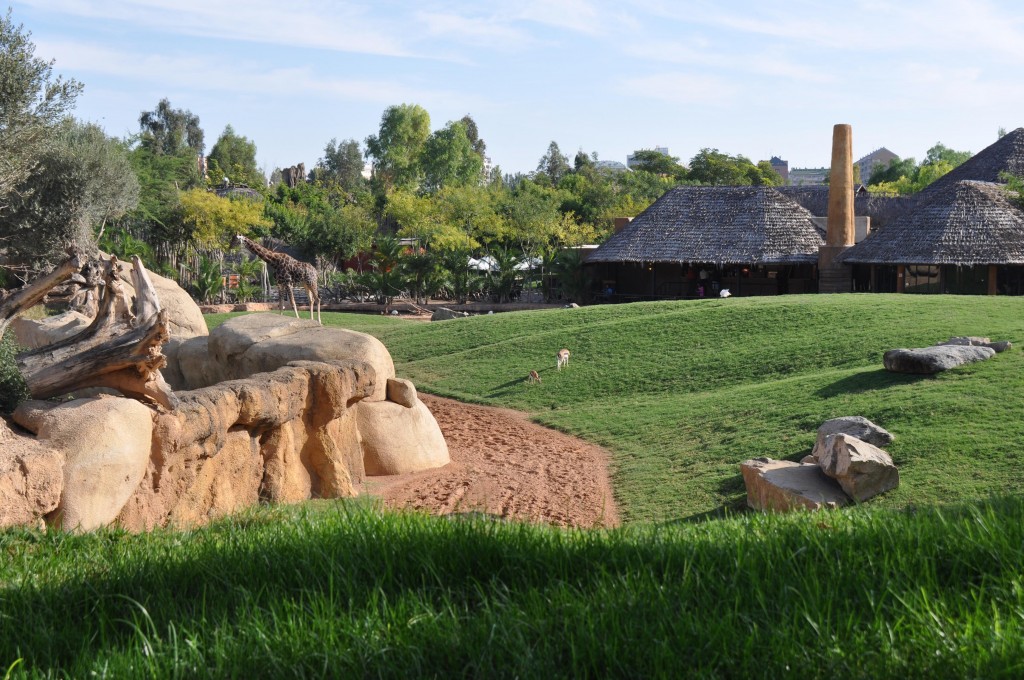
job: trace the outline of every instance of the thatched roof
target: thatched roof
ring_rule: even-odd
[[[824,242],[824,233],[813,225],[810,212],[771,187],[710,187],[685,186],[672,189],[590,255],[587,262],[660,262],[734,264],[789,264],[817,262],[818,250]]]
[[[965,180],[956,183],[944,191],[925,197],[916,207],[888,225],[885,229],[873,232],[865,239],[842,254],[841,259],[847,263],[886,264],[934,264],[939,265],[1024,264],[1024,214],[1011,200],[1011,196],[1002,184]]]
[[[999,176],[1005,172],[1024,177],[1024,128],[1018,128],[1010,132],[919,192],[918,196],[924,197],[947,191],[956,183],[963,180],[975,180],[987,182],[998,182],[1005,181]]]

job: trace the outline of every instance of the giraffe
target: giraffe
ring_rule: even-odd
[[[311,321],[313,318],[313,307],[316,306],[316,320],[322,325],[320,313],[320,297],[317,280],[317,270],[310,264],[299,261],[285,253],[277,252],[264,247],[243,235],[237,234],[232,242],[232,247],[242,245],[269,265],[272,269],[281,291],[280,300],[281,310],[284,310],[284,292],[286,288],[297,318],[300,318],[294,296],[293,285],[303,285],[309,294]]]

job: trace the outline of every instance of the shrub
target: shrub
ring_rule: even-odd
[[[28,387],[17,366],[16,357],[21,348],[11,339],[6,336],[0,339],[0,413],[11,413],[19,403],[29,397]]]

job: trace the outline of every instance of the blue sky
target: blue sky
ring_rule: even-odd
[[[86,84],[75,114],[121,136],[137,131],[140,111],[153,109],[162,97],[199,115],[209,149],[227,124],[257,143],[259,164],[267,170],[302,162],[311,168],[331,138],[361,140],[376,132],[386,106],[414,102],[429,111],[433,130],[468,113],[477,123],[493,163],[508,172],[533,170],[553,139],[570,158],[580,149],[620,162],[634,149],[664,146],[685,162],[704,146],[760,160],[777,154],[796,167],[828,166],[833,123],[852,123],[855,158],[882,146],[919,160],[935,142],[975,153],[995,140],[1000,126],[1010,130],[1024,125],[1024,3],[1014,0],[845,1],[523,0],[518,2],[267,0],[21,0],[13,3],[13,19],[31,32],[39,57],[56,60],[55,71]]]

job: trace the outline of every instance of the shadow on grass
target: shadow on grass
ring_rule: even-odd
[[[915,383],[933,377],[928,375],[916,375],[891,372],[883,368],[874,371],[858,373],[839,380],[816,391],[817,395],[823,398],[829,398],[839,396],[844,394],[859,393]]]
[[[489,399],[506,396],[512,393],[512,388],[524,384],[529,384],[529,377],[528,373],[522,377],[512,380],[491,388],[492,391],[485,396]],[[537,371],[539,376],[543,379],[543,374],[552,369],[541,369]]]

